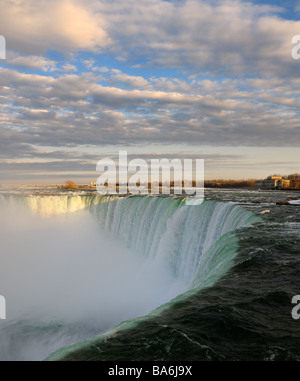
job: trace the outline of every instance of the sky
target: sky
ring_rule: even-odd
[[[130,158],[180,158],[205,159],[205,179],[231,179],[264,178],[272,174],[286,174],[299,172],[300,118],[300,61],[292,58],[292,37],[300,34],[300,1],[188,0],[89,0],[0,0],[0,34],[6,39],[6,59],[0,59],[0,184],[64,183],[68,178],[78,183],[94,182],[100,174],[95,170],[98,160],[107,157],[115,160],[120,150],[127,150]]]

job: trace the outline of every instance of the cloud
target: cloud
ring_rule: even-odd
[[[107,23],[107,31],[113,43],[111,48],[117,56],[141,66],[148,65],[152,67],[181,68],[188,70],[206,70],[215,74],[239,75],[244,74],[261,74],[270,76],[283,70],[286,74],[292,71],[291,75],[297,72],[297,67],[291,58],[291,37],[300,30],[300,21],[285,20],[279,17],[281,9],[275,6],[255,5],[249,2],[234,0],[217,1],[211,2],[199,0],[192,0],[175,2],[140,0],[138,8],[133,0],[123,2],[114,0],[98,3],[98,8]]]
[[[87,60],[83,60],[82,62],[87,69],[92,69],[95,64],[95,60],[93,59],[85,59]]]
[[[63,65],[62,67],[62,71],[67,72],[73,72],[77,71],[77,66],[72,64],[68,64],[70,63]]]
[[[112,70],[112,74],[110,77],[110,83],[113,85],[121,85],[129,88],[142,89],[151,89],[152,87],[148,80],[147,80],[141,76],[134,76],[123,73],[119,70],[114,69]]]
[[[299,62],[291,58],[291,35],[299,34],[300,22],[282,19],[281,8],[236,0],[217,0],[210,2],[201,0],[171,1],[156,0],[122,1],[44,0],[40,1],[2,0],[1,5],[0,20],[9,50],[6,61],[0,64],[0,156],[4,162],[28,158],[28,169],[34,160],[58,162],[65,157],[67,171],[75,164],[76,154],[88,166],[94,158],[78,154],[77,147],[102,147],[108,145],[187,144],[189,148],[199,145],[222,147],[249,146],[294,147],[300,144],[300,95]],[[239,161],[236,156],[225,160]],[[58,169],[59,164],[53,164],[53,168]]]
[[[86,3],[82,0],[24,1],[3,0],[1,4],[0,23],[7,42],[8,48],[23,53],[39,55],[49,50],[55,50],[68,54],[73,52],[86,51],[106,54],[133,65],[169,68],[179,68],[191,71],[207,71],[214,74],[227,75],[265,75],[283,74],[292,76],[298,74],[298,65],[291,57],[291,37],[300,31],[300,21],[286,20],[280,17],[282,8],[268,5],[258,5],[239,0],[218,0],[211,2],[200,0],[171,1],[157,0],[139,0],[138,5],[135,0],[122,1],[118,0],[92,0]],[[85,60],[87,65],[93,65],[92,61]]]
[[[11,152],[22,155],[24,144],[42,147],[74,147],[82,145],[98,146],[108,144],[147,144],[154,142],[165,144],[176,143],[201,144],[231,146],[237,145],[254,146],[295,146],[300,144],[299,102],[294,89],[299,89],[300,79],[295,81],[248,79],[242,82],[224,79],[221,83],[196,81],[188,82],[180,80],[182,92],[171,91],[170,84],[177,81],[175,79],[165,83],[165,87],[156,88],[158,81],[154,78],[142,81],[139,77],[129,76],[119,71],[109,71],[104,79],[94,73],[60,74],[53,76],[21,73],[11,69],[0,69],[0,80],[3,86],[0,90],[0,122],[1,148],[4,155],[9,155],[12,145],[18,147]],[[110,82],[115,80],[115,75],[141,87],[127,89],[110,86]],[[264,85],[264,90],[258,87]]]
[[[24,53],[36,53],[41,54],[48,50],[58,50],[66,53],[81,50],[99,51],[108,44],[108,36],[104,29],[105,23],[103,19],[98,15],[93,14],[92,9],[84,2],[68,0],[42,0],[38,2],[31,0],[26,1],[1,0],[0,24],[7,41],[8,48],[14,50]]]
[[[41,70],[45,72],[49,71],[51,72],[57,69],[56,68],[57,63],[53,60],[51,60],[45,57],[41,56],[30,55],[26,56],[22,56],[12,51],[8,51],[7,58],[9,65],[15,67],[23,69],[36,70]]]

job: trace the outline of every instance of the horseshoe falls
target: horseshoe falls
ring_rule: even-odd
[[[200,206],[187,206],[184,198],[135,196],[105,196],[71,193],[43,195],[0,193],[1,266],[0,271],[0,294],[5,297],[7,306],[7,320],[0,320],[0,360],[172,360],[243,359],[249,357],[299,356],[290,349],[282,349],[273,337],[274,342],[259,340],[268,330],[266,304],[287,299],[287,286],[282,293],[270,286],[265,287],[268,277],[263,275],[260,260],[265,261],[264,244],[269,250],[275,237],[282,244],[277,225],[279,220],[274,203],[269,194],[257,195],[259,201],[253,199],[254,193],[211,191]],[[291,205],[286,227],[292,236],[299,227],[297,217],[294,222],[295,207]],[[251,350],[247,338],[255,336],[257,351]],[[274,209],[274,213],[261,214],[266,207]],[[257,306],[265,300],[264,309],[257,311]],[[270,266],[275,258],[269,256]]]

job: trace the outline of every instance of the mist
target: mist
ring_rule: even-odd
[[[31,213],[28,209],[19,207],[0,209],[0,294],[6,298],[6,320],[0,320],[0,360],[42,360],[52,352],[62,347],[100,334],[124,320],[148,314],[151,310],[169,300],[185,290],[186,285],[172,275],[163,261],[153,262],[125,247],[123,242],[103,231],[88,212],[84,211],[45,218]]]

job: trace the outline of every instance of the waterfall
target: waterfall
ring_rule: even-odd
[[[68,352],[89,344],[96,340],[102,340],[121,329],[129,329],[145,319],[156,316],[169,306],[203,288],[211,286],[230,269],[238,252],[238,240],[235,231],[260,220],[256,215],[231,202],[204,201],[201,205],[185,206],[185,200],[177,197],[64,195],[54,196],[25,196],[0,196],[0,207],[3,237],[0,241],[4,265],[13,272],[9,275],[3,266],[0,270],[0,284],[7,293],[8,306],[14,297],[18,306],[23,304],[19,299],[28,288],[25,308],[32,298],[36,313],[31,321],[31,313],[26,312],[30,319],[24,320],[23,311],[10,322],[8,313],[7,329],[1,333],[10,348],[18,348],[21,358],[29,353],[29,345],[40,345],[48,356],[55,349],[56,337],[60,349],[48,358],[61,359]],[[31,337],[23,327],[30,326]],[[5,215],[6,207],[15,212]],[[86,321],[93,321],[93,329]],[[78,305],[78,294],[83,305]],[[39,292],[39,282],[44,284]],[[89,339],[82,343],[82,338]],[[49,316],[49,305],[52,309]],[[61,295],[57,302],[57,295]]]

